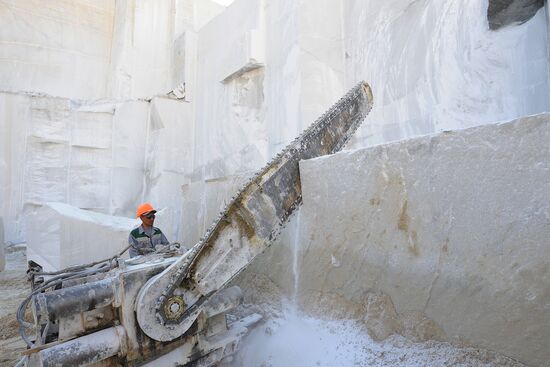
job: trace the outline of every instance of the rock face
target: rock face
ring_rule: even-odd
[[[536,14],[538,10],[544,6],[544,0],[490,0],[487,12],[487,16],[490,29],[495,30],[507,25],[516,24],[521,24],[529,20]]]
[[[311,314],[324,317],[348,317],[364,319],[373,337],[382,338],[393,332],[399,332],[415,340],[446,339],[484,347],[518,359],[529,365],[545,365],[550,358],[550,333],[547,322],[550,318],[550,158],[550,115],[539,115],[514,121],[418,138],[334,155],[302,162],[300,166],[304,203],[299,216],[300,227],[296,241],[273,247],[250,269],[267,275],[296,297],[301,308]],[[294,273],[294,289],[289,288],[285,272],[270,267],[272,258],[287,264],[287,272]]]

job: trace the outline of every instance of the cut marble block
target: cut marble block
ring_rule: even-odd
[[[138,220],[124,217],[117,217],[80,209],[63,203],[47,203],[28,216],[27,221],[27,257],[29,261],[33,261],[41,265],[45,271],[55,271],[71,266],[88,263],[113,256],[127,246],[129,232],[138,225]]]
[[[367,317],[373,293],[388,295],[403,321],[404,330],[414,322],[428,338],[443,334],[449,339],[494,350],[534,366],[546,365],[550,359],[550,328],[550,177],[550,113],[518,119],[514,121],[443,133],[333,155],[301,162],[300,167],[304,203],[300,213],[301,231],[296,260],[298,301],[307,311],[328,314],[347,308],[354,317]]]

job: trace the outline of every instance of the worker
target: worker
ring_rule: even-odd
[[[154,252],[157,245],[167,245],[170,243],[159,228],[153,226],[155,218],[156,211],[150,203],[145,203],[138,206],[136,213],[136,217],[140,219],[142,223],[139,227],[131,231],[129,237],[129,246],[130,244],[129,252],[131,258],[139,255],[143,255]]]

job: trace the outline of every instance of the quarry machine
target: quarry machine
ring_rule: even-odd
[[[41,280],[17,311],[21,334],[29,348],[20,364],[30,366],[214,366],[229,363],[248,327],[260,320],[262,316],[254,314],[238,318],[230,313],[243,301],[239,286],[227,287],[231,280],[274,241],[289,218],[301,203],[301,187],[298,161],[338,152],[350,138],[372,107],[373,99],[369,85],[364,82],[358,84],[245,184],[230,201],[196,245],[184,252],[170,247],[149,255],[124,260],[117,256],[103,261],[50,273],[31,270],[32,278]],[[30,305],[34,322],[25,321],[25,313]]]

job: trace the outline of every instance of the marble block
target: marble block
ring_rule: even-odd
[[[42,266],[45,271],[55,271],[71,266],[88,263],[107,258],[116,254],[127,246],[129,232],[139,224],[136,219],[112,216],[81,209],[62,203],[47,203],[30,214],[27,218],[27,257],[29,261],[33,261]]]

